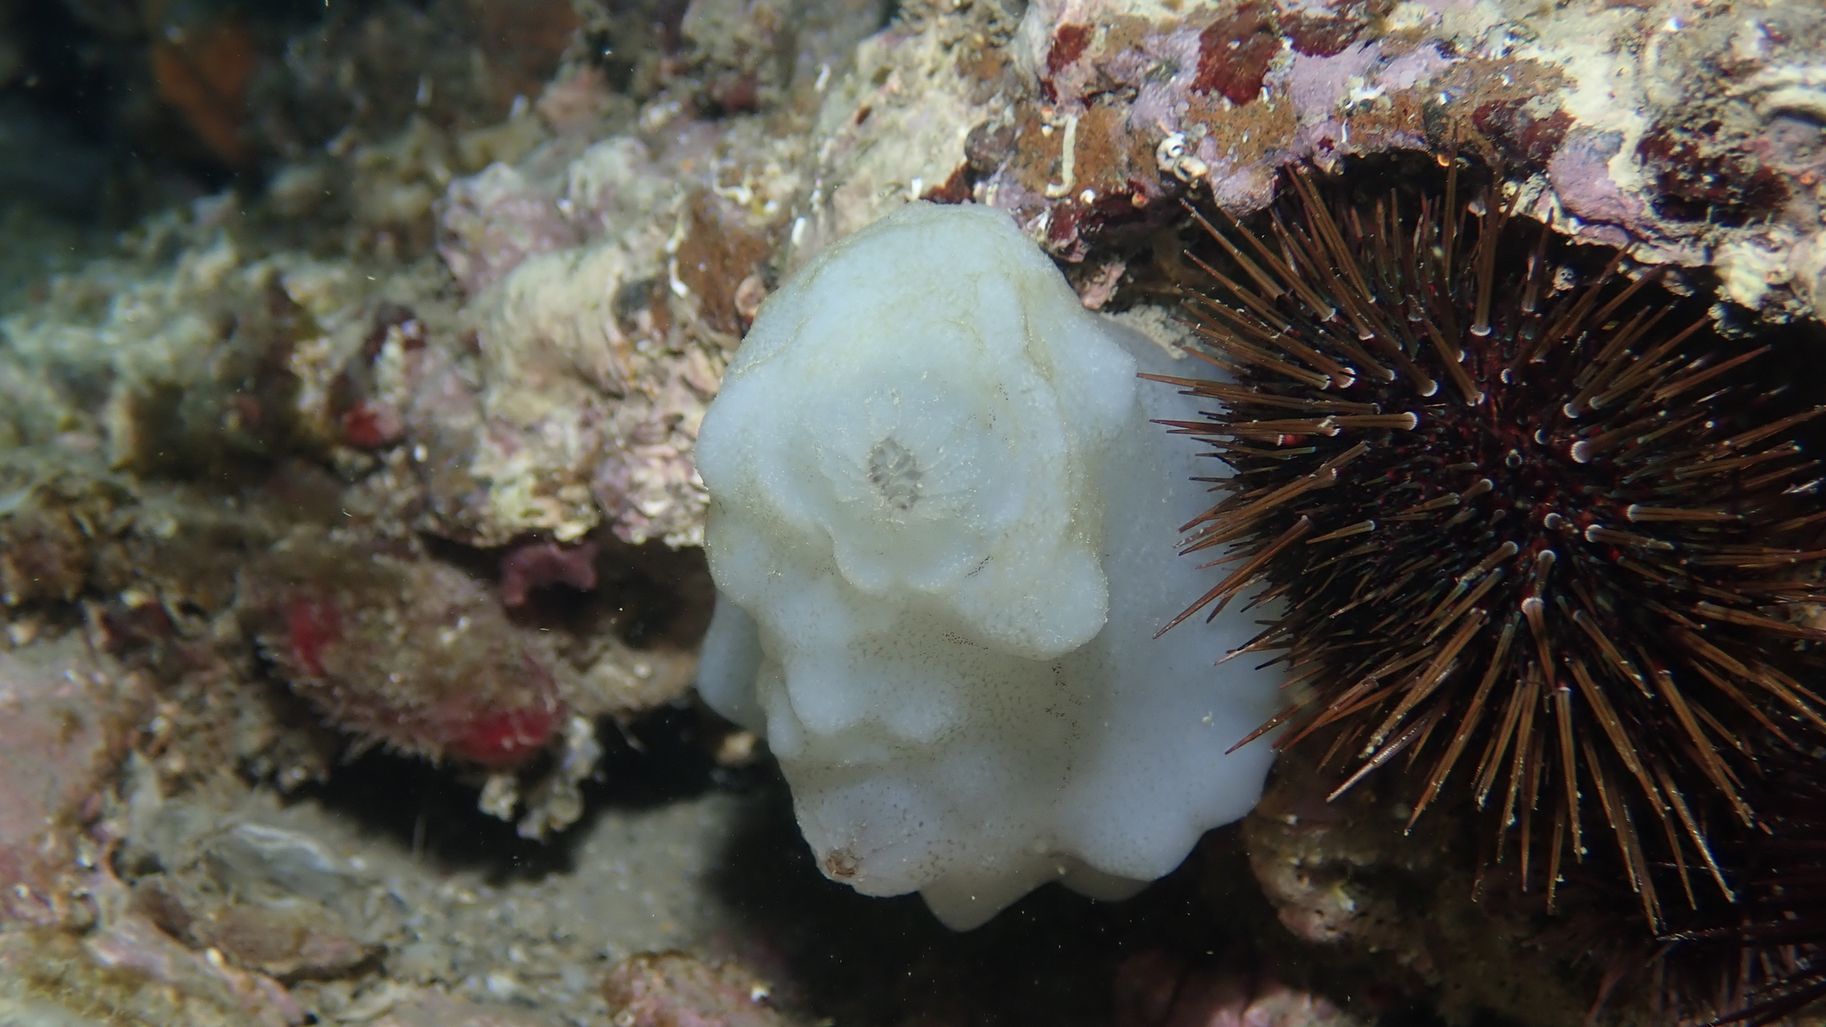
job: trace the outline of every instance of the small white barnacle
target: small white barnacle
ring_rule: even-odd
[[[1160,170],[1188,182],[1205,177],[1209,170],[1205,162],[1191,151],[1184,133],[1174,132],[1166,135],[1156,147],[1156,161]]]

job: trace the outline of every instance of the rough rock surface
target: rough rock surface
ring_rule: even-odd
[[[0,795],[0,927],[11,921],[54,925],[79,914],[75,909],[80,867],[96,857],[81,833],[86,823],[100,814],[100,795],[126,751],[131,735],[148,702],[148,681],[85,648],[79,638],[70,637],[14,652],[0,651],[0,751],[7,754],[4,786]]]

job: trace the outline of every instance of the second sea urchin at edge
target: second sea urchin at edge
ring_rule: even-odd
[[[1213,482],[1214,504],[1187,527],[1187,552],[1220,552],[1221,578],[1174,622],[1221,607],[1262,581],[1281,606],[1250,651],[1281,652],[1293,675],[1287,707],[1250,739],[1285,724],[1279,747],[1324,739],[1344,790],[1400,754],[1413,768],[1412,818],[1444,796],[1461,794],[1495,815],[1492,861],[1516,853],[1524,887],[1544,861],[1549,900],[1567,857],[1585,859],[1592,822],[1607,823],[1615,857],[1652,923],[1663,920],[1656,880],[1672,875],[1691,903],[1698,877],[1732,890],[1708,843],[1708,823],[1755,820],[1743,789],[1758,752],[1826,737],[1818,685],[1824,632],[1799,623],[1798,607],[1822,601],[1820,467],[1796,438],[1820,414],[1775,369],[1774,345],[1732,340],[1647,275],[1626,277],[1621,253],[1594,263],[1512,209],[1489,178],[1450,162],[1441,187],[1364,198],[1306,172],[1291,173],[1261,235],[1199,221],[1220,252],[1201,265],[1209,286],[1191,302],[1204,356],[1223,377],[1160,379],[1213,402],[1202,418],[1169,425],[1209,444],[1236,475]]]

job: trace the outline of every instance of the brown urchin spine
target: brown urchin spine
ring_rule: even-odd
[[[1232,380],[1162,379],[1217,403],[1203,418],[1170,426],[1209,443],[1236,474],[1213,483],[1218,501],[1188,526],[1187,552],[1231,550],[1231,571],[1173,622],[1227,603],[1260,583],[1280,611],[1251,650],[1285,649],[1294,681],[1291,704],[1251,738],[1287,724],[1281,747],[1330,734],[1329,761],[1355,761],[1339,792],[1403,752],[1423,776],[1412,810],[1417,819],[1453,781],[1498,812],[1496,859],[1516,841],[1524,886],[1543,846],[1550,903],[1565,853],[1585,856],[1584,820],[1596,813],[1609,824],[1623,871],[1653,923],[1662,919],[1651,867],[1669,861],[1690,903],[1697,868],[1731,891],[1706,842],[1709,818],[1753,819],[1740,784],[1757,749],[1826,738],[1817,686],[1825,632],[1798,624],[1792,609],[1823,598],[1816,567],[1825,554],[1818,464],[1796,441],[1797,428],[1826,411],[1799,403],[1767,371],[1769,346],[1747,347],[1723,338],[1705,316],[1676,321],[1677,302],[1646,275],[1630,280],[1617,253],[1596,272],[1582,272],[1544,226],[1518,218],[1489,181],[1468,189],[1451,161],[1440,194],[1332,200],[1308,172],[1292,172],[1262,237],[1197,219],[1223,253],[1220,268],[1198,261],[1212,285],[1191,302],[1207,358]]]
[[[1762,824],[1725,842],[1725,858],[1740,876],[1739,902],[1693,915],[1660,958],[1668,967],[1662,989],[1665,1006],[1674,1010],[1709,1009],[1716,1012],[1680,1015],[1679,1023],[1719,1027],[1730,1023],[1761,1027],[1787,1021],[1826,1002],[1826,785],[1818,752],[1783,752],[1761,762],[1758,780],[1746,783]]]

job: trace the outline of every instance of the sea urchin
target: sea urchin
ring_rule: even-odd
[[[1566,853],[1582,860],[1594,815],[1608,823],[1621,868],[1654,924],[1662,920],[1654,879],[1671,870],[1692,902],[1697,875],[1731,890],[1707,843],[1708,822],[1755,819],[1741,787],[1759,749],[1817,741],[1826,731],[1817,685],[1823,632],[1799,623],[1796,606],[1821,600],[1821,468],[1796,440],[1800,427],[1822,414],[1772,371],[1771,346],[1732,341],[1653,280],[1624,274],[1621,253],[1597,264],[1514,211],[1490,177],[1452,162],[1431,194],[1408,188],[1366,200],[1306,172],[1291,173],[1261,235],[1197,219],[1221,253],[1200,265],[1210,284],[1190,301],[1206,358],[1225,378],[1161,378],[1215,404],[1201,419],[1169,425],[1210,444],[1235,475],[1212,483],[1217,501],[1186,529],[1188,552],[1225,551],[1226,575],[1173,622],[1222,606],[1259,583],[1277,611],[1250,651],[1283,650],[1292,674],[1289,705],[1250,739],[1287,724],[1278,746],[1328,738],[1327,763],[1347,765],[1339,793],[1401,753],[1420,774],[1413,818],[1450,790],[1497,814],[1491,860],[1516,847],[1523,886],[1545,861],[1550,903]]]

